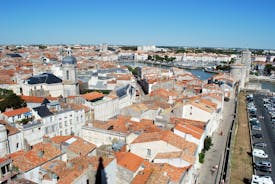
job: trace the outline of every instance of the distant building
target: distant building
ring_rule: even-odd
[[[79,93],[79,85],[77,81],[76,66],[76,58],[72,56],[67,56],[63,58],[62,62],[62,66],[63,80],[60,78],[51,73],[44,73],[30,77],[23,81],[22,85],[21,83],[20,93],[26,96],[41,96],[39,97],[48,96],[57,97],[61,96],[65,97],[78,95]]]

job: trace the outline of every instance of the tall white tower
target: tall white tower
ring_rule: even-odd
[[[79,85],[77,79],[76,66],[77,68],[77,62],[76,58],[70,55],[67,56],[62,59],[62,65],[63,81],[64,97],[79,95]]]
[[[243,51],[242,50],[241,59],[241,63],[245,65],[246,65],[246,75],[245,82],[248,82],[249,80],[249,75],[251,68],[251,53],[248,49]]]
[[[249,81],[249,75],[251,64],[251,52],[248,50],[244,50],[246,51],[242,51],[241,58],[236,61],[232,66],[231,64],[231,74],[236,82],[240,81],[239,82],[239,89],[245,87],[245,83]]]

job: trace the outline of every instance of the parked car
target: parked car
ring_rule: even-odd
[[[249,122],[253,122],[259,120],[257,118],[253,117],[254,118],[250,118],[249,121]]]
[[[264,151],[264,150],[254,148],[252,152],[252,154],[254,157],[263,158],[268,158],[268,156]]]
[[[267,172],[271,173],[272,172],[272,168],[271,167],[263,166],[256,166],[255,164],[255,169],[263,172]]]
[[[259,183],[264,184],[273,184],[273,182],[271,176],[264,176],[252,175],[252,179],[251,184],[261,184]]]
[[[257,161],[256,163],[255,161],[255,165],[254,163],[255,167],[267,167],[271,168],[272,166],[271,162],[267,161]]]
[[[254,125],[253,124],[252,129],[257,131],[261,131],[261,127],[258,125]]]
[[[262,134],[258,133],[254,134],[253,135],[254,138],[261,139],[263,137]]]
[[[251,114],[250,113],[249,118],[256,118],[257,116],[257,114]]]
[[[261,147],[262,148],[266,147],[267,144],[263,142],[256,142],[258,143],[254,143],[253,146],[257,147]]]

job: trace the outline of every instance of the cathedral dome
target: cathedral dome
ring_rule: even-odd
[[[76,58],[72,56],[67,56],[63,58],[62,63],[63,64],[71,64],[75,65],[77,62]]]

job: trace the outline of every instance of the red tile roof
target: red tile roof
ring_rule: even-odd
[[[28,107],[24,107],[22,108],[16,109],[9,111],[3,112],[2,114],[8,117],[11,117],[22,114],[29,112],[30,112],[30,109]]]
[[[146,142],[163,141],[178,148],[182,150],[187,150],[190,155],[194,155],[195,152],[197,148],[197,145],[194,143],[186,141],[185,139],[179,136],[168,130],[166,131],[157,132],[147,133],[143,133],[138,136],[132,143],[132,144]]]
[[[198,139],[200,139],[204,132],[204,130],[192,125],[188,124],[177,124],[175,128],[173,128],[179,131],[183,132],[187,134],[189,134]]]
[[[137,170],[141,165],[143,162],[143,158],[140,157],[130,152],[117,152],[116,154],[117,164],[133,172],[137,171]]]
[[[20,95],[21,99],[25,100],[27,103],[42,103],[45,98],[43,97],[29,96],[21,96]]]
[[[49,143],[39,143],[35,145],[34,145],[32,150],[26,152],[22,150],[11,154],[10,155],[13,161],[13,164],[21,170],[21,171],[26,172],[39,166],[45,163],[50,160],[62,155],[61,151]]]
[[[92,93],[88,93],[81,95],[82,97],[89,101],[98,99],[104,97],[104,94],[97,92],[90,92]]]
[[[74,136],[56,136],[49,139],[52,139],[50,140],[57,144],[62,144],[60,143],[64,142],[73,137]]]

